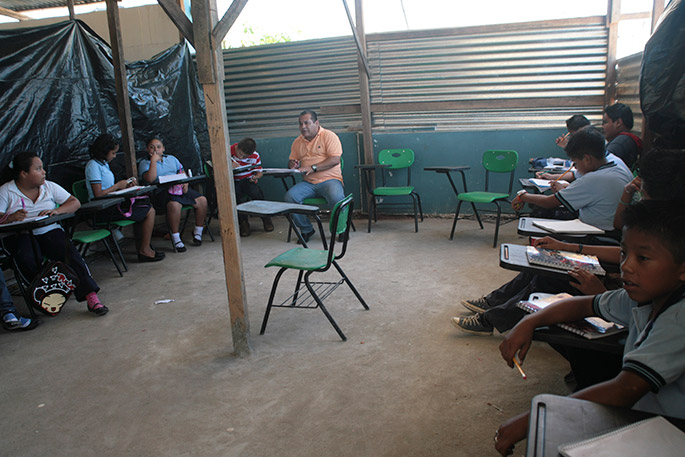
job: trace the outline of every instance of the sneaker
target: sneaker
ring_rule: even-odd
[[[464,307],[470,311],[477,313],[482,313],[491,307],[485,299],[484,296],[480,298],[471,300],[462,300],[461,303]]]
[[[452,325],[467,333],[479,335],[493,335],[493,326],[482,322],[482,314],[476,314],[476,315],[465,317],[453,317],[451,320]]]
[[[5,314],[2,318],[2,324],[5,329],[9,331],[26,331],[34,329],[38,325],[38,321],[34,319],[26,318],[20,316],[18,317],[14,313],[10,312]]]

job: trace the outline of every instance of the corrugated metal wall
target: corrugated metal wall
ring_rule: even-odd
[[[372,73],[370,84],[372,105],[383,104],[384,113],[374,110],[372,121],[375,132],[492,130],[496,129],[560,127],[571,114],[582,112],[596,122],[600,120],[604,92],[608,32],[602,16],[582,19],[447,30],[371,35],[367,38],[368,55]],[[359,88],[356,50],[352,38],[348,37],[224,50],[225,88],[229,127],[235,136],[275,137],[296,135],[296,117],[301,109],[309,108],[325,112],[321,123],[336,131],[361,130],[360,116],[351,110],[351,105],[359,105]],[[572,105],[569,100],[582,101]]]
[[[625,104],[631,107],[634,115],[634,123],[633,132],[638,133],[642,131],[642,126],[643,118],[640,105],[639,90],[639,80],[643,53],[639,53],[617,60],[617,101]]]

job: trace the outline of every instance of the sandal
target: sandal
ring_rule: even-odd
[[[187,250],[183,242],[181,241],[179,241],[174,243],[174,246],[177,252],[184,252]]]

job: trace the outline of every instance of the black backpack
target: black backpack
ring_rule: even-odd
[[[36,276],[31,283],[29,287],[32,301],[31,305],[38,310],[48,315],[53,316],[58,314],[78,284],[78,278],[72,268],[60,261],[49,261]]]

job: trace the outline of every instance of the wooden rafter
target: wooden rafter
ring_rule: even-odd
[[[0,7],[0,15],[6,16],[20,21],[31,20],[32,18],[28,16],[18,13],[12,10],[6,8]]]
[[[214,41],[216,49],[220,49],[220,44],[241,13],[248,0],[234,0],[231,4],[220,21],[215,26],[212,31],[212,37]]]
[[[193,25],[181,8],[175,0],[157,0],[158,3],[183,36],[190,44],[194,46],[194,38]]]

